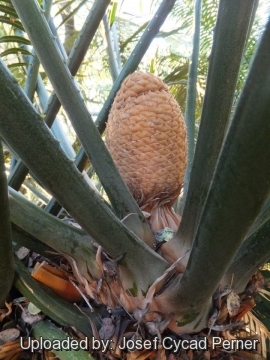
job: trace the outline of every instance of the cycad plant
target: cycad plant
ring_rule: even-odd
[[[141,185],[144,172],[146,179],[155,178],[154,190],[160,186],[159,174],[165,172],[163,179],[174,179],[169,161],[158,162],[170,145],[172,153],[181,149],[181,160],[175,162],[176,171],[185,165],[186,145],[185,130],[179,109],[166,111],[168,103],[177,106],[165,85],[153,76],[138,73],[127,79],[112,106],[116,95],[127,76],[137,69],[147,49],[175,4],[175,0],[163,0],[122,68],[116,50],[108,52],[110,68],[115,80],[108,97],[94,122],[85,104],[75,77],[102,19],[110,26],[106,12],[110,0],[95,0],[68,57],[59,39],[50,15],[51,1],[44,1],[43,5],[34,0],[1,1],[1,21],[12,25],[15,34],[3,39],[19,43],[21,47],[10,51],[29,56],[16,65],[28,71],[23,89],[11,73],[14,66],[0,62],[0,135],[7,155],[11,152],[14,160],[9,163],[10,173],[7,182],[4,170],[5,159],[1,153],[0,196],[0,269],[2,320],[8,317],[21,300],[19,315],[22,343],[9,336],[9,342],[0,343],[0,358],[15,359],[29,357],[31,348],[22,353],[22,344],[30,345],[27,336],[53,341],[73,338],[81,341],[87,336],[87,347],[82,341],[80,351],[64,351],[57,342],[52,350],[60,359],[108,358],[253,359],[267,358],[267,329],[249,312],[253,307],[256,294],[260,291],[267,297],[268,293],[263,287],[263,277],[257,272],[270,258],[269,213],[270,170],[268,165],[270,152],[269,101],[270,95],[270,20],[266,25],[260,39],[236,108],[232,114],[232,109],[239,70],[258,4],[257,0],[220,0],[209,62],[207,81],[196,146],[194,137],[201,1],[195,0],[195,29],[192,58],[190,63],[185,116],[188,138],[188,163],[185,186],[175,211],[183,208],[182,219],[170,209],[183,184],[166,184],[150,197],[150,204],[155,200],[155,210],[165,204],[174,220],[164,221],[164,211],[155,211],[155,220],[151,219],[152,206],[143,202],[145,185]],[[70,145],[57,140],[50,131],[61,105],[76,132],[81,147],[76,154]],[[43,188],[53,197],[44,208],[28,200],[18,191],[29,171],[38,186],[35,190],[44,200]],[[117,123],[110,133],[110,141],[115,131],[121,130],[116,138],[117,154],[108,142],[115,164],[102,138],[108,119]],[[127,153],[127,144],[136,131],[140,147]],[[89,179],[93,174],[99,179],[104,195],[95,188]],[[6,302],[15,297],[15,288],[27,299],[13,301],[14,309]],[[47,76],[54,90],[49,98],[46,92],[43,81]],[[26,258],[17,251],[20,245],[32,250]],[[121,167],[122,161],[132,166],[131,177]],[[42,358],[52,358],[52,354],[43,348]],[[15,326],[4,320],[2,331]],[[183,128],[174,142],[170,140],[178,133],[174,126]],[[11,253],[12,244],[22,261]],[[125,112],[125,99],[133,106]],[[143,159],[143,166],[136,163],[136,157]],[[31,276],[27,266],[31,267],[36,262]],[[33,105],[37,98],[40,105],[38,109]],[[150,94],[153,85],[158,94]],[[156,136],[157,141],[150,143],[149,139]],[[136,83],[127,86],[129,78]],[[96,341],[102,341],[101,347],[96,346]],[[111,33],[107,37],[109,47]],[[83,172],[87,165],[88,175]]]

